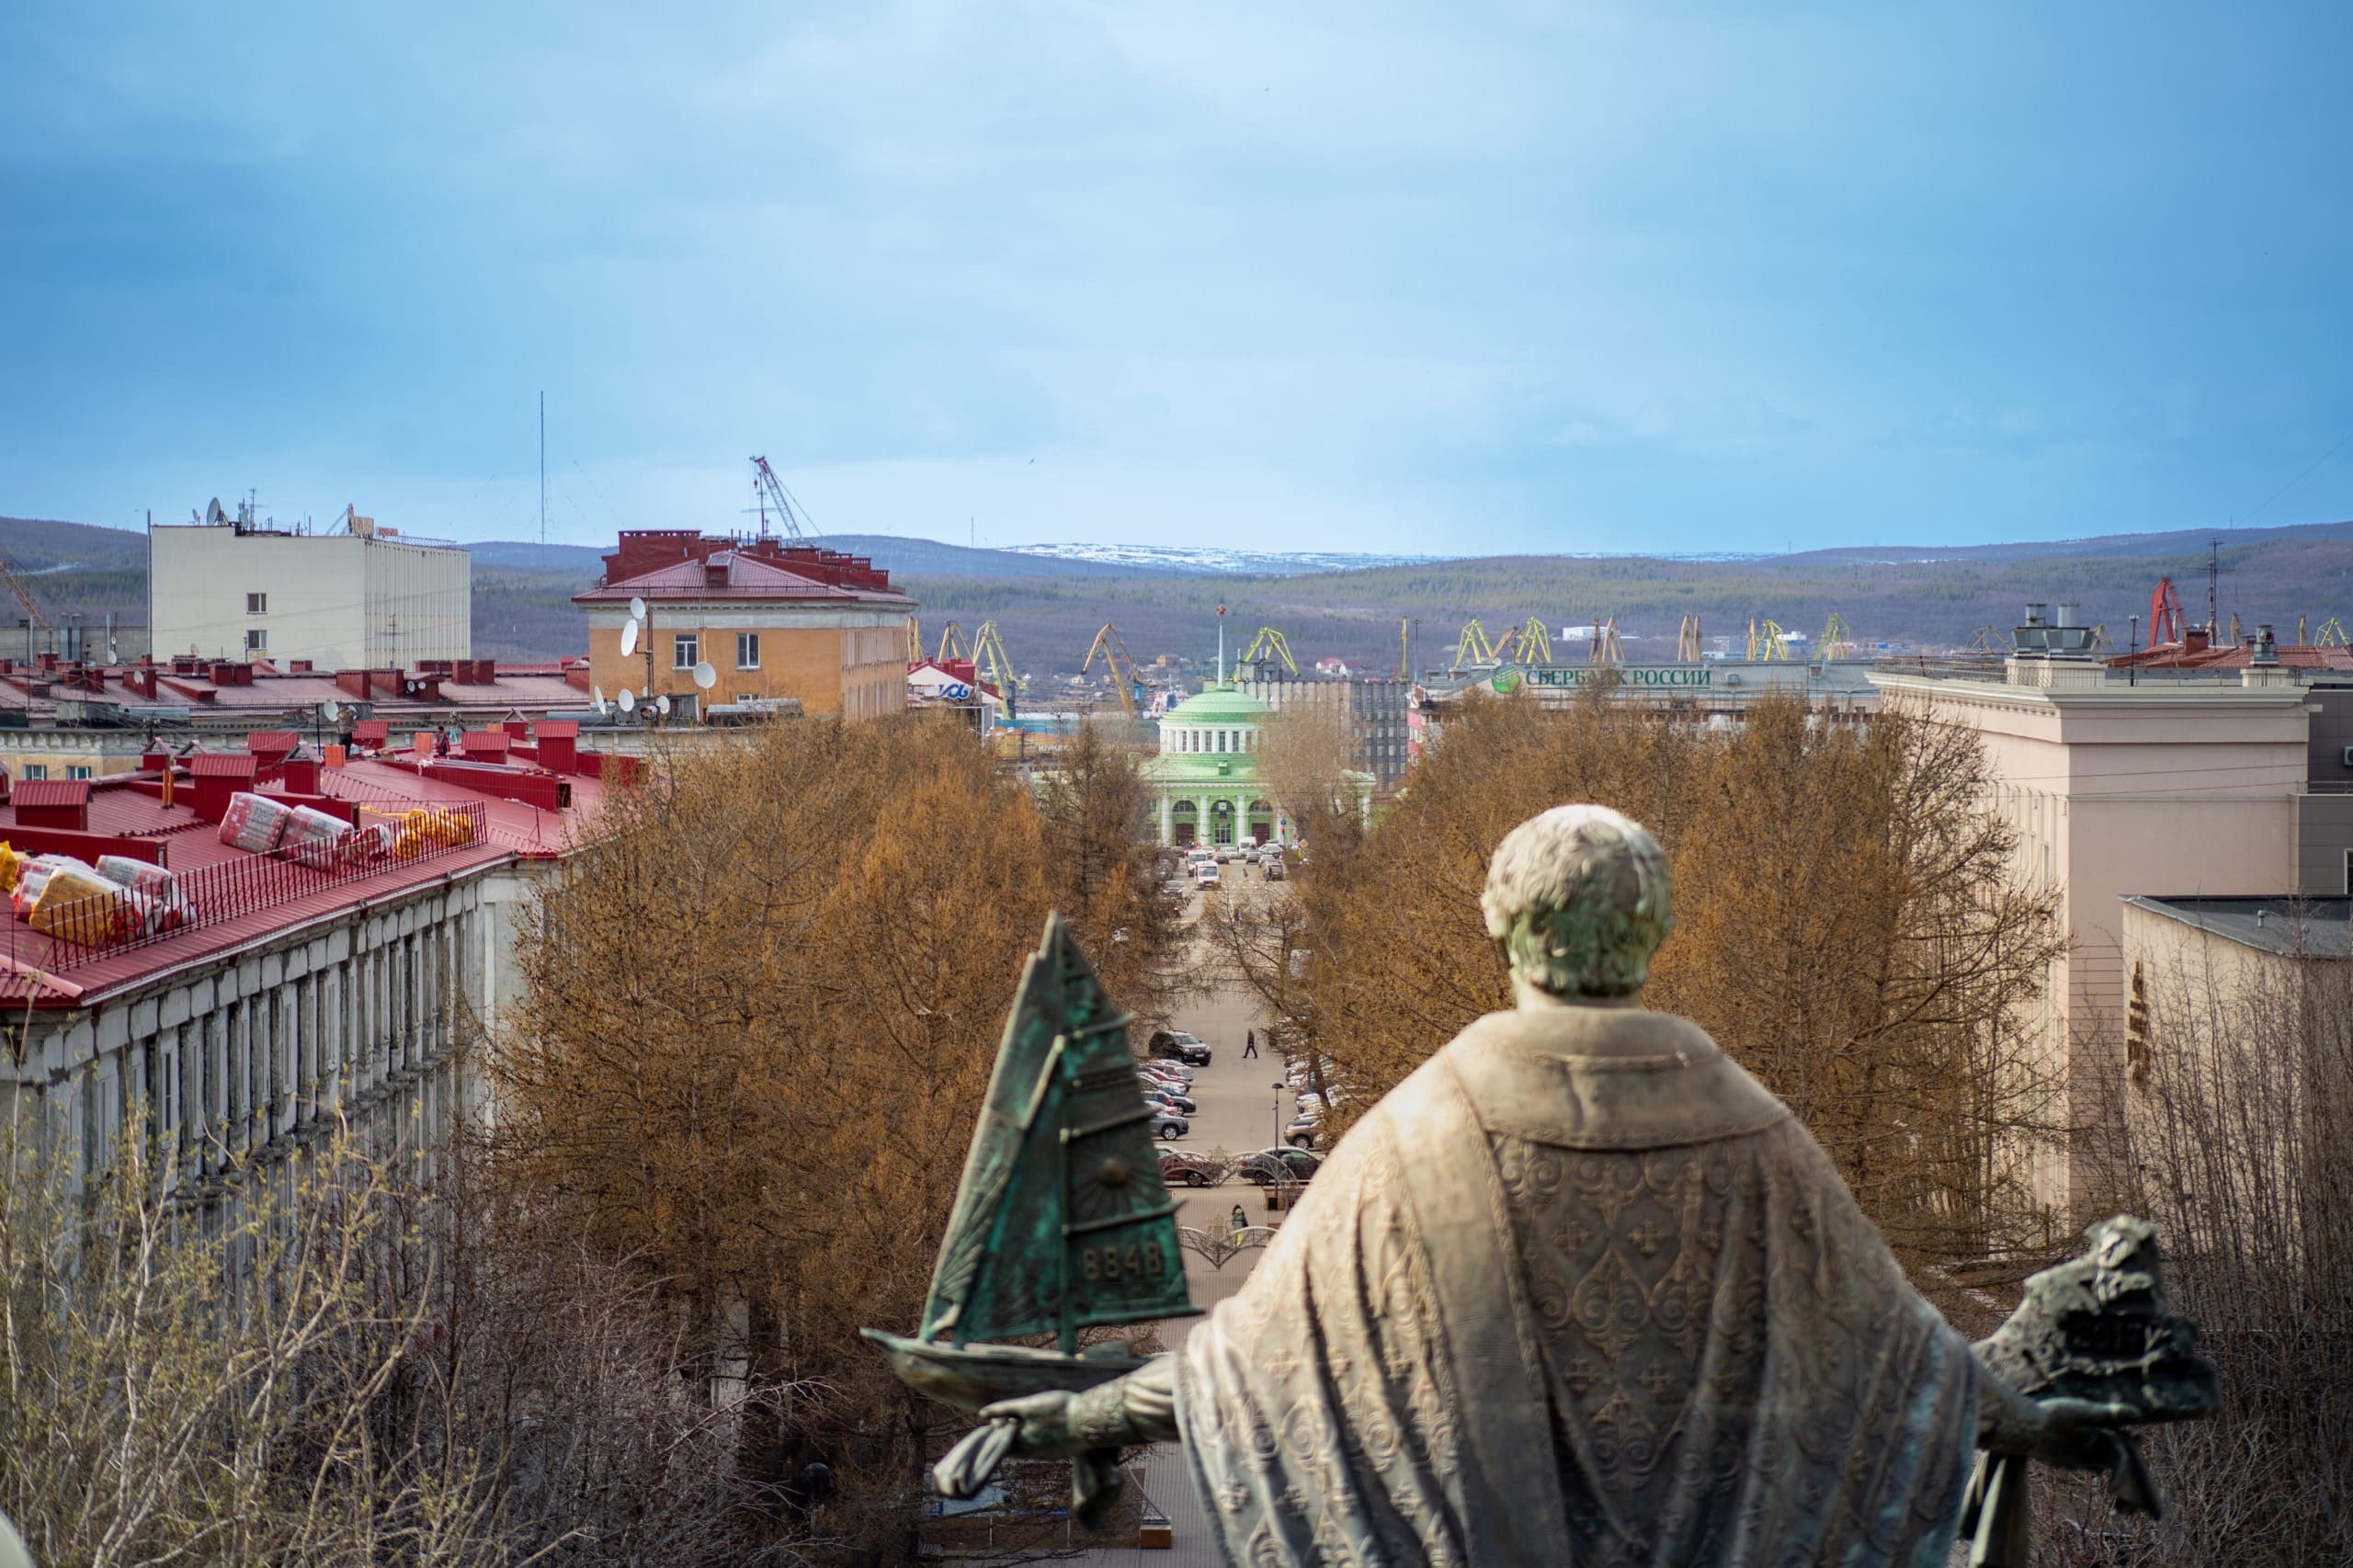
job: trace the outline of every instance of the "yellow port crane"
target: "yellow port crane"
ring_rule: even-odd
[[[1279,630],[1269,626],[1259,629],[1238,663],[1245,665],[1262,665],[1272,659],[1279,659],[1295,678],[1299,673],[1284,634]]]
[[[1137,699],[1139,691],[1153,685],[1139,674],[1114,625],[1107,622],[1098,631],[1082,665],[1082,676],[1089,672],[1098,653],[1102,656],[1117,687],[1124,714],[1132,722],[1141,719]]]
[[[1678,632],[1677,658],[1678,663],[1699,663],[1703,656],[1701,621],[1700,617],[1695,614],[1682,616]]]
[[[1017,699],[1024,686],[1014,671],[1012,662],[1006,652],[995,622],[984,620],[972,637],[972,656],[978,675],[985,670],[985,678],[996,687],[1002,717],[1009,721],[1015,717]]]
[[[1613,616],[1599,619],[1595,626],[1593,638],[1588,649],[1588,662],[1615,665],[1624,663],[1624,653],[1620,631]]]
[[[1524,665],[1553,665],[1554,657],[1547,628],[1540,617],[1531,615],[1517,633],[1518,661]]]
[[[1787,661],[1790,657],[1786,631],[1770,618],[1760,620],[1752,619],[1747,641],[1748,657],[1751,662]]]
[[[906,662],[911,667],[922,662],[923,654],[919,622],[916,617],[910,615],[906,623],[905,652]]]
[[[960,623],[951,620],[943,630],[934,659],[941,663],[951,659],[969,660],[972,657],[972,650],[967,644]]]
[[[1974,654],[2000,656],[2014,652],[2014,644],[2009,637],[1994,625],[1988,624],[1978,628],[1964,652]]]
[[[1495,646],[1488,639],[1479,620],[1474,618],[1464,625],[1460,635],[1453,667],[1457,673],[1467,667],[1491,666],[1500,662]]]
[[[1400,631],[1400,643],[1401,656],[1399,669],[1399,680],[1410,681],[1412,677],[1410,653],[1410,634],[1411,618],[1401,618]]]
[[[2314,645],[2325,647],[2329,646],[2348,647],[2348,638],[2346,629],[2337,617],[2332,616],[2319,630]]]
[[[1829,614],[1821,640],[1819,657],[1825,661],[1843,656],[1853,651],[1854,645],[1849,631],[1839,613],[1834,609]]]

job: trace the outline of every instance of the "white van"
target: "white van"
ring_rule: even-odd
[[[1195,880],[1198,887],[1206,888],[1216,885],[1221,881],[1216,862],[1212,859],[1196,864]]]

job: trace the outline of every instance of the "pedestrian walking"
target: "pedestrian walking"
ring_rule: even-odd
[[[1232,1211],[1231,1221],[1232,1232],[1237,1235],[1248,1228],[1248,1222],[1244,1207],[1238,1201]]]
[[[1245,1048],[1243,1054],[1245,1059],[1258,1057],[1255,1029],[1245,1033]]]

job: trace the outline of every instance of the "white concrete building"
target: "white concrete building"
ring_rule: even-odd
[[[231,519],[213,503],[213,522],[150,526],[149,618],[152,647],[157,657],[193,653],[210,659],[311,660],[323,669],[410,666],[424,659],[471,659],[471,557],[460,545],[403,538],[365,517],[353,517],[349,532],[305,535],[256,525],[246,505]]]

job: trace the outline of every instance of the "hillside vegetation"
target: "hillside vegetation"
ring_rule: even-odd
[[[2174,533],[1955,549],[1835,550],[1778,557],[1711,561],[1550,556],[1492,557],[1291,575],[1197,574],[1072,562],[884,536],[829,536],[825,543],[870,556],[918,601],[924,645],[934,647],[945,624],[996,619],[1009,653],[1026,673],[1051,676],[1076,671],[1098,627],[1111,621],[1139,660],[1167,653],[1208,663],[1214,653],[1218,606],[1226,606],[1229,652],[1237,652],[1262,624],[1281,628],[1302,665],[1332,655],[1378,674],[1398,668],[1400,620],[1416,619],[1412,659],[1417,670],[1447,665],[1464,621],[1477,617],[1493,635],[1537,615],[1552,630],[1615,616],[1634,660],[1669,657],[1681,617],[1699,615],[1705,634],[1742,646],[1752,617],[1817,637],[1834,610],[1859,643],[1937,650],[1965,644],[1980,626],[2014,627],[2026,602],[2073,600],[2122,648],[2159,575],[2171,574],[2193,619],[2206,612],[2205,534]],[[585,547],[501,541],[476,546],[473,623],[478,655],[530,662],[585,652],[585,616],[569,598],[594,581],[599,551]],[[2353,619],[2353,522],[2221,533],[2220,615],[2272,623],[2286,642],[2302,616],[2314,632],[2332,617]],[[146,549],[140,533],[59,522],[0,518],[0,549],[51,615],[144,621]]]

